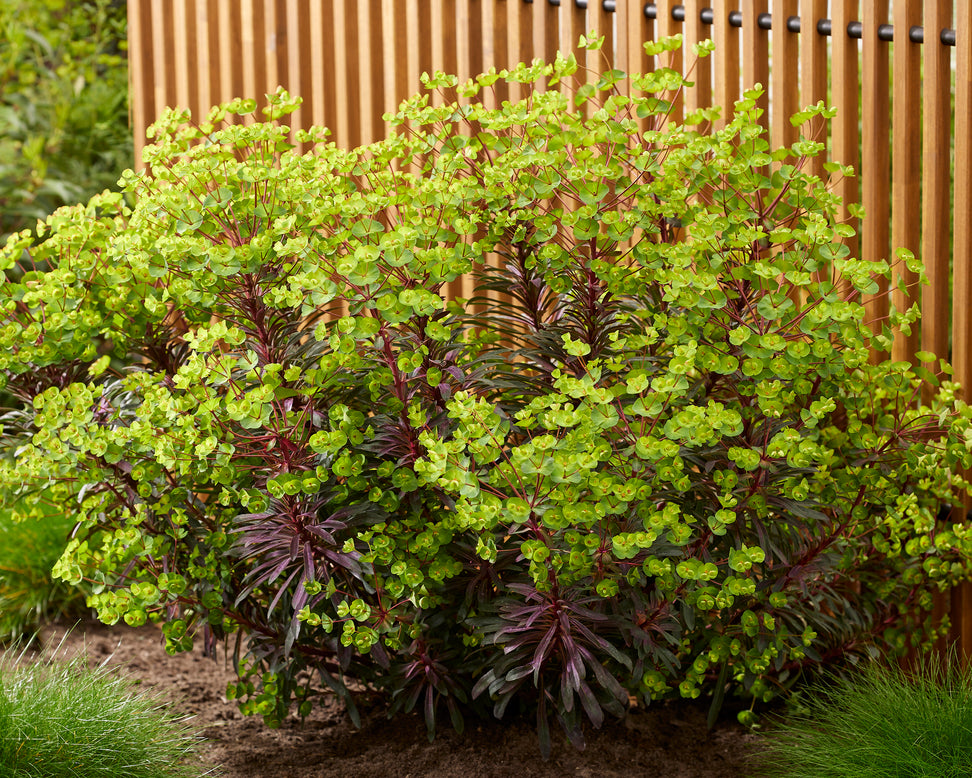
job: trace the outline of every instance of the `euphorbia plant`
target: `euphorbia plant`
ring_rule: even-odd
[[[577,63],[571,58],[485,75],[457,88],[464,103],[431,107],[425,95],[403,104],[388,140],[347,152],[317,131],[297,134],[311,151],[296,154],[279,119],[298,103],[282,92],[271,98],[264,123],[230,124],[226,117],[254,111],[245,100],[218,108],[199,126],[174,111],[157,124],[144,171],[124,178],[133,206],[110,194],[53,216],[42,242],[16,238],[6,248],[1,367],[20,406],[11,410],[1,484],[22,502],[43,487],[78,515],[78,533],[58,567],[61,576],[94,584],[91,602],[107,622],[160,620],[172,651],[238,634],[243,708],[278,722],[296,699],[303,714],[326,687],[349,699],[347,677],[388,690],[395,709],[422,706],[431,732],[441,704],[459,727],[468,704],[533,706],[545,749],[552,716],[580,743],[582,721],[623,714],[630,700],[711,694],[715,710],[726,692],[769,699],[808,667],[876,648],[903,648],[932,592],[967,576],[967,532],[935,522],[938,507],[966,485],[953,471],[968,462],[969,411],[945,382],[929,408],[919,406],[919,376],[907,365],[873,358],[918,312],[893,312],[887,322],[865,322],[861,295],[874,293],[889,265],[852,259],[841,239],[853,231],[836,220],[837,198],[803,166],[822,146],[810,139],[769,152],[749,92],[723,129],[702,134],[692,128],[715,113],[700,111],[680,126],[667,120],[668,100],[683,78],[665,67],[641,77],[610,70],[579,90],[574,106],[554,87],[490,110],[474,100],[500,78],[525,84],[573,78]],[[474,298],[449,300],[449,284],[471,273]],[[428,80],[431,89],[458,85],[441,73]],[[659,57],[677,43],[666,41],[648,46]],[[828,113],[816,106],[795,120]]]

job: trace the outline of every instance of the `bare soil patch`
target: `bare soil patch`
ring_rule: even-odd
[[[164,651],[160,630],[155,627],[109,627],[94,622],[80,624],[65,636],[65,627],[50,628],[41,635],[46,648],[59,645],[66,656],[85,651],[90,663],[118,665],[147,687],[157,688],[176,701],[180,710],[193,715],[207,741],[200,751],[200,773],[220,765],[216,774],[231,778],[344,778],[350,774],[360,778],[530,778],[663,776],[667,778],[736,778],[751,773],[746,760],[758,747],[758,738],[730,719],[720,721],[711,732],[706,728],[704,707],[684,703],[633,709],[624,721],[607,721],[602,729],[588,731],[586,750],[578,753],[559,732],[554,732],[554,753],[546,763],[540,759],[532,720],[469,721],[462,736],[444,726],[430,745],[423,723],[416,714],[389,720],[378,705],[363,707],[361,730],[353,726],[338,702],[316,709],[305,722],[289,718],[280,729],[268,729],[259,718],[244,717],[225,696],[226,683],[235,678],[230,663],[204,658],[200,652],[171,656]]]

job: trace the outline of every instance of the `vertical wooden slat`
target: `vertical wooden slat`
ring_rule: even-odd
[[[387,90],[385,70],[389,69],[393,71],[399,67],[399,57],[393,46],[394,37],[392,33],[387,34],[392,45],[386,49],[385,44],[386,35],[385,28],[393,26],[395,19],[393,14],[386,16],[383,0],[370,0],[371,24],[364,38],[369,48],[373,97],[372,113],[370,117],[370,133],[373,142],[386,138],[387,128],[382,117],[387,112],[394,109],[397,103],[394,99],[394,74],[387,76]]]
[[[893,82],[894,86],[892,112],[894,174],[892,182],[892,211],[891,242],[893,247],[904,247],[920,257],[920,220],[917,215],[921,195],[920,168],[921,128],[920,115],[921,45],[913,43],[906,37],[896,35],[893,47]],[[921,24],[922,0],[893,0],[893,23],[895,30],[906,30]],[[904,267],[896,267],[895,272],[901,274],[907,286],[908,295],[896,288],[892,290],[892,303],[898,311],[909,309],[921,293],[917,283],[917,274]],[[892,358],[897,361],[912,361],[916,352],[920,349],[920,329],[916,324],[908,335],[897,331],[892,351]]]
[[[488,42],[484,41],[483,58],[483,71],[493,68],[498,72],[513,67],[520,60],[510,56],[509,36],[513,33],[507,22],[507,10],[510,0],[498,0],[498,1],[484,3],[482,14],[482,24],[487,33]],[[495,95],[496,105],[501,105],[510,99],[510,87],[505,78],[499,78],[489,90]],[[492,35],[488,33],[492,29]]]
[[[430,5],[431,53],[432,72],[440,70],[450,74],[458,75],[462,79],[458,61],[456,15],[457,13],[456,0],[432,0]],[[455,98],[455,90],[446,90],[443,94],[437,91],[433,95],[433,105],[440,105]]]
[[[444,53],[445,49],[444,30],[444,0],[429,0],[427,7],[428,14],[425,18],[429,35],[428,46],[429,67],[423,69],[430,74],[444,67]],[[436,90],[430,94],[431,105],[437,106],[442,104],[442,95]]]
[[[493,31],[488,21],[491,20],[493,7],[497,0],[467,0],[469,11],[467,33],[469,44],[469,77],[473,79],[487,69],[487,59],[492,57],[495,46],[493,38]],[[487,107],[492,108],[496,106],[494,89],[490,88],[481,91],[475,100],[485,103]]]
[[[604,9],[603,3],[597,2],[590,7],[590,12],[589,24],[599,35],[604,37],[604,42],[600,51],[593,52],[588,61],[588,67],[598,73],[618,67],[616,56],[616,44],[615,23],[616,13],[609,12]]]
[[[391,0],[405,13],[401,26],[396,28],[396,38],[398,51],[404,52],[405,67],[399,70],[401,77],[398,89],[396,105],[415,94],[422,92],[421,78],[422,68],[420,54],[421,47],[415,46],[413,42],[422,39],[421,25],[422,19],[419,7],[419,0],[408,0],[404,7],[395,0]],[[410,173],[417,174],[420,168],[420,163],[416,158],[409,166]]]
[[[441,11],[442,15],[437,25],[434,6],[432,11],[433,37],[437,28],[442,39],[440,52],[433,52],[433,58],[438,54],[440,58],[435,64],[435,69],[457,75],[460,85],[468,78],[469,68],[468,21],[468,0],[442,0]],[[463,276],[445,285],[450,298],[468,298],[467,281]],[[454,90],[449,90],[444,96],[445,102],[456,98]]]
[[[372,72],[371,48],[368,44],[369,40],[369,30],[372,24],[371,8],[369,0],[359,0],[354,4],[357,33],[356,68],[354,84],[358,97],[358,117],[359,135],[354,145],[365,145],[371,142],[371,121],[373,114],[373,104],[375,100]]]
[[[832,40],[832,99],[838,115],[833,119],[833,135],[832,158],[841,164],[853,166],[854,174],[845,176],[837,175],[833,188],[842,201],[837,219],[859,230],[858,220],[850,216],[850,206],[858,202],[859,196],[859,73],[857,41],[848,36],[847,28],[850,22],[859,20],[857,0],[832,0],[833,35]],[[850,250],[850,256],[857,258],[859,241],[856,235],[843,240]],[[841,286],[843,293],[851,293],[845,283]]]
[[[771,145],[774,149],[791,145],[798,139],[798,129],[791,124],[790,117],[799,109],[798,90],[793,86],[799,83],[800,47],[801,35],[787,30],[786,23],[788,18],[797,14],[798,6],[797,0],[772,0],[772,78],[771,89],[772,101],[770,122],[771,130]],[[816,35],[815,31],[807,30],[807,35]]]
[[[561,50],[560,40],[561,18],[560,7],[544,3],[536,4],[543,19],[541,30],[544,36],[542,40],[541,49],[544,53],[542,58],[549,63],[554,63],[557,52]]]
[[[791,146],[798,138],[799,132],[789,119],[799,109],[798,92],[794,85],[799,84],[800,48],[800,36],[787,28],[787,20],[798,12],[798,0],[772,0],[770,10],[772,22],[771,39],[772,70],[769,87],[770,102],[769,123],[769,138],[771,150]],[[790,288],[789,296],[799,307],[806,301],[806,289]],[[772,163],[774,168],[780,168],[782,161]],[[815,31],[809,30],[806,35],[816,35]]]
[[[652,22],[644,15],[642,2],[636,1],[618,3],[618,12],[619,68],[624,70],[629,74],[641,74],[647,72],[650,68],[643,48],[643,44],[654,37],[654,27]]]
[[[702,23],[700,9],[691,5],[686,11],[683,34],[683,55],[686,59],[686,67],[691,69],[688,75],[689,80],[694,82],[694,86],[685,91],[684,105],[686,113],[712,106],[712,56],[697,59],[692,50],[696,44],[711,38],[711,27]]]
[[[174,69],[174,87],[169,93],[169,102],[171,107],[190,108],[189,91],[189,49],[192,43],[185,34],[188,26],[186,0],[171,0],[171,13],[174,31],[174,44],[168,51],[168,56],[172,61]]]
[[[972,399],[972,14],[968,2],[959,1],[954,24],[957,44],[955,67],[955,107],[954,210],[952,334],[954,375],[963,388],[965,401]],[[965,657],[972,655],[972,585],[964,582],[959,588],[959,610],[951,614],[961,654]],[[962,508],[967,509],[971,503],[967,497]]]
[[[801,30],[800,38],[801,56],[800,97],[801,105],[806,106],[828,101],[828,54],[827,39],[816,31],[817,21],[827,16],[828,0],[801,0],[800,10]],[[829,126],[825,120],[817,118],[802,127],[801,132],[807,137],[826,144],[829,132]],[[822,180],[824,176],[825,154],[820,154],[809,161],[808,171]]]
[[[939,40],[938,31],[950,25],[952,0],[925,0],[923,22],[925,31],[923,80],[922,225],[921,257],[930,283],[922,289],[922,349],[946,358],[949,348],[949,198],[950,158],[949,146],[951,115],[951,91],[950,52]]]
[[[242,71],[243,93],[235,96],[250,98],[255,98],[257,94],[256,47],[254,24],[254,0],[237,0],[239,6],[242,48],[234,55],[234,67]],[[245,121],[251,121],[250,117],[246,117]]]
[[[229,0],[218,0],[217,13],[218,48],[219,52],[218,96],[215,102],[222,103],[232,99],[235,91],[233,84],[234,62],[239,54],[235,34],[239,27],[233,23],[232,5]]]
[[[558,50],[566,59],[572,52],[578,60],[578,68],[575,75],[566,77],[561,83],[560,88],[572,103],[578,88],[586,79],[585,67],[586,63],[585,52],[577,48],[579,37],[587,32],[586,27],[586,9],[578,7],[572,0],[568,0],[559,7],[559,22],[560,36]]]
[[[334,52],[332,87],[338,109],[331,128],[337,144],[348,148],[354,145],[356,138],[352,138],[351,113],[349,102],[349,80],[352,74],[349,66],[350,52],[348,44],[348,18],[346,6],[341,0],[335,0],[333,4],[332,28],[335,32],[333,54]]]
[[[170,80],[169,71],[172,67],[173,58],[171,50],[166,41],[164,20],[166,15],[163,0],[152,0],[150,22],[147,26],[151,33],[153,58],[152,69],[153,81],[154,111],[152,121],[156,120],[169,102],[169,89],[168,84]]]
[[[950,52],[940,43],[938,31],[950,24],[952,0],[925,0],[923,22],[925,32],[923,77],[922,208],[922,261],[929,282],[922,290],[921,349],[943,357],[949,356],[949,306],[950,258],[949,254],[950,160],[949,146],[951,117]],[[932,617],[937,624],[950,608],[949,596],[935,595]],[[925,387],[925,400],[932,394],[931,387]],[[938,649],[945,648],[945,641],[940,641]],[[956,601],[953,605],[960,607],[963,603]]]
[[[674,6],[678,4],[675,0],[660,0],[656,4],[657,9],[656,28],[656,34],[658,38],[669,37],[683,32],[682,24],[674,19],[672,11]],[[656,59],[656,65],[660,67],[670,67],[679,72],[683,72],[683,52],[680,48],[671,54],[666,53]],[[684,108],[684,94],[680,91],[671,96],[673,97],[669,116],[672,121],[681,122]],[[686,15],[693,11],[686,8]]]
[[[613,66],[609,63],[614,59],[609,55],[613,45],[611,32],[613,28],[613,23],[609,26],[604,22],[612,22],[613,14],[608,14],[603,11],[601,3],[595,2],[589,4],[584,16],[584,34],[594,32],[594,37],[604,37],[600,50],[586,50],[584,59],[580,63],[587,72],[582,80],[588,83],[596,83],[603,72]]]
[[[290,0],[286,3],[285,32],[284,46],[286,62],[286,80],[285,87],[292,96],[299,96],[306,99],[301,71],[301,58],[310,52],[301,52],[300,39],[300,33],[302,22],[307,23],[307,19],[301,19],[301,4],[296,0]],[[300,128],[307,129],[304,120],[304,110],[303,105],[295,110],[291,117],[291,142],[294,143],[294,132]]]
[[[862,203],[865,210],[861,238],[861,258],[867,262],[877,262],[890,259],[890,141],[886,119],[890,116],[889,45],[878,38],[878,26],[888,23],[888,0],[871,0],[863,4],[862,27],[863,31],[862,128],[861,161]],[[880,276],[875,278],[880,290],[866,301],[867,319],[874,332],[879,332],[887,319],[889,308],[886,277]]]
[[[512,67],[521,62],[529,63],[539,54],[533,50],[533,10],[531,5],[514,0],[506,0],[507,53],[508,67]],[[524,98],[530,91],[528,85],[510,84],[509,89],[509,99],[514,103]]]
[[[264,65],[261,77],[262,85],[259,96],[262,104],[265,95],[275,92],[280,83],[280,74],[278,66],[278,58],[279,34],[275,0],[263,0],[263,18],[262,35],[260,39],[263,43],[264,57]]]
[[[205,114],[214,103],[211,86],[212,80],[212,73],[215,63],[211,58],[210,41],[211,30],[210,19],[210,12],[208,0],[195,0],[195,18],[197,65],[194,79],[197,84],[197,96],[198,104],[202,111],[198,118],[202,120]]]
[[[455,0],[455,12],[451,17],[454,28],[454,42],[456,62],[455,73],[458,77],[460,87],[471,77],[470,26],[470,0]],[[468,98],[461,98],[460,103],[469,103]]]
[[[134,158],[133,163],[137,169],[142,169],[142,150],[145,144],[145,130],[151,122],[150,117],[154,111],[154,107],[150,101],[151,91],[149,87],[153,59],[152,40],[147,31],[145,21],[152,11],[147,0],[128,0],[127,10],[128,20],[129,82],[131,120],[134,131]]]
[[[530,5],[531,25],[531,38],[534,56],[545,61],[550,61],[546,48],[547,30],[547,9],[543,6],[535,3]],[[534,89],[539,92],[545,91],[545,80],[541,79],[535,84]]]
[[[955,126],[954,193],[953,304],[952,337],[955,377],[963,385],[966,402],[972,399],[972,29],[970,25],[970,9],[968,3],[959,3],[955,25],[957,42],[955,76]]]
[[[760,28],[757,23],[759,15],[767,11],[767,0],[741,0],[743,23],[741,41],[745,55],[742,59],[742,71],[743,87],[747,90],[760,83],[764,91],[755,104],[762,112],[758,120],[765,133],[769,128],[769,104],[768,100],[769,80],[769,31]]]
[[[406,0],[405,7],[405,26],[396,31],[399,50],[405,52],[405,86],[398,94],[398,101],[406,99],[421,90],[420,78],[422,71],[419,55],[419,46],[414,45],[416,41],[421,40],[419,33],[419,0]],[[389,1],[397,4],[396,0]]]
[[[729,12],[735,9],[735,3],[728,0],[711,0],[714,13],[714,21],[712,31],[715,47],[713,67],[714,74],[713,101],[715,105],[721,107],[722,111],[720,118],[716,123],[717,128],[724,127],[731,117],[733,110],[733,105],[739,96],[739,78],[740,74],[738,38],[735,31],[729,24]]]
[[[308,56],[311,63],[311,120],[314,126],[326,126],[326,120],[325,71],[324,57],[326,49],[324,43],[324,32],[325,24],[329,24],[331,20],[325,21],[325,9],[321,4],[311,1],[309,7],[310,49]],[[331,127],[332,132],[336,129]]]
[[[403,34],[405,29],[405,4],[395,4],[393,0],[381,0],[381,17],[383,21],[381,31],[381,49],[376,58],[382,84],[383,102],[383,110],[394,113],[405,95],[399,87],[399,81],[405,80],[395,77],[408,71],[408,53]],[[388,136],[391,126],[382,121],[382,137]]]

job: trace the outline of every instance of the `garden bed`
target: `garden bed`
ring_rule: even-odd
[[[224,778],[256,778],[285,775],[289,778],[324,778],[344,775],[424,778],[474,776],[602,776],[663,775],[673,778],[721,778],[748,774],[746,760],[758,739],[732,720],[721,721],[710,733],[705,726],[705,709],[691,704],[661,705],[649,710],[635,708],[624,722],[609,722],[599,731],[589,731],[585,752],[576,752],[558,732],[554,734],[554,753],[548,762],[541,761],[531,720],[467,722],[467,731],[461,736],[446,727],[430,745],[418,715],[405,716],[389,721],[379,705],[362,705],[362,729],[355,729],[338,703],[313,712],[304,724],[289,718],[280,729],[268,729],[259,718],[244,717],[225,696],[226,683],[234,677],[229,662],[206,660],[199,651],[170,657],[164,650],[158,628],[110,628],[94,622],[80,625],[64,638],[63,653],[70,656],[85,650],[91,662],[124,666],[144,686],[160,688],[178,702],[180,709],[193,715],[207,740],[201,751],[201,771],[222,764]],[[43,633],[46,647],[58,645],[65,627],[55,627]]]

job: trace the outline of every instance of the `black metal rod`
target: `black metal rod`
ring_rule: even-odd
[[[880,41],[890,42],[894,41],[894,26],[887,24],[878,25],[877,34]],[[859,21],[852,21],[847,26],[847,36],[856,39],[863,39],[863,24]],[[831,19],[821,19],[815,24],[818,35],[830,36],[834,33]],[[939,38],[943,45],[956,46],[956,32],[952,29],[942,29]],[[924,31],[922,27],[914,26],[909,29],[908,38],[912,43],[924,43]],[[757,16],[757,24],[760,29],[768,30],[772,29],[772,14],[762,13]],[[789,16],[786,21],[786,30],[797,33],[801,31],[801,22],[799,16]],[[729,12],[728,22],[731,27],[741,28],[743,24],[742,13],[738,10]],[[671,12],[674,21],[685,22],[686,14],[685,5],[674,5]],[[704,24],[711,25],[715,21],[713,8],[705,8],[700,11],[700,21]],[[658,11],[656,3],[647,2],[643,9],[645,17],[652,20],[657,19]],[[616,10],[616,0],[603,0],[602,7],[607,11],[612,12]],[[553,4],[559,4],[559,0],[548,0]],[[576,0],[578,5],[587,0]]]

